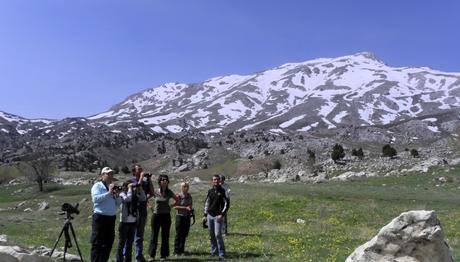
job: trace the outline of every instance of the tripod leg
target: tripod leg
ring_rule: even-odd
[[[66,221],[65,225],[64,226],[64,231],[65,241],[64,248],[63,261],[65,262],[65,259],[68,248],[69,248],[73,245],[71,245],[71,241],[69,233],[69,229],[70,221]]]
[[[55,248],[56,248],[59,241],[62,236],[62,233],[63,235],[65,229],[65,225],[64,225],[59,235],[58,239],[57,239],[53,248],[49,256],[52,257],[52,255],[54,252]]]
[[[65,258],[67,251],[68,246],[67,245],[67,239],[66,242],[64,246],[64,247],[63,262],[65,262]]]
[[[71,223],[70,226],[70,227],[75,243],[75,244],[77,248],[81,261],[83,262],[82,254],[81,253],[77,240],[75,232],[73,227]]]

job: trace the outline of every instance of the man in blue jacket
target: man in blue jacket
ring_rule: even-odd
[[[104,262],[108,261],[114,240],[115,234],[115,224],[117,207],[120,205],[121,201],[117,191],[114,187],[114,183],[113,170],[108,167],[104,167],[101,172],[101,180],[94,184],[91,190],[91,193],[93,205],[92,228],[91,243],[91,262]]]

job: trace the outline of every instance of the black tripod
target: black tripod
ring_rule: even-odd
[[[70,213],[71,212],[67,211],[64,225],[57,240],[56,241],[54,246],[49,256],[51,257],[62,235],[64,234],[65,238],[63,261],[65,261],[65,257],[67,252],[67,249],[72,247],[71,238],[70,239],[69,228],[70,228],[75,243],[81,260],[83,262],[83,260],[81,252],[77,241],[75,232],[73,227],[71,221],[73,218]]]

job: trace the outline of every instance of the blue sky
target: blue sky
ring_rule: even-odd
[[[53,0],[0,0],[0,110],[29,118],[60,118],[78,116],[88,116],[105,111],[131,94],[169,82],[196,83],[219,75],[252,73],[290,62],[299,62],[321,57],[335,57],[365,51],[373,52],[390,66],[425,66],[449,72],[460,72],[460,1],[389,0],[383,1],[357,0],[323,0],[319,1],[295,0],[138,0],[75,0],[71,1]]]

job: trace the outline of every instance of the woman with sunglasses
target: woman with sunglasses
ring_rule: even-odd
[[[177,201],[175,195],[168,187],[169,183],[169,179],[167,175],[160,175],[158,178],[158,189],[155,190],[153,195],[155,203],[151,223],[152,231],[150,243],[149,248],[149,254],[152,259],[155,258],[159,234],[161,228],[161,240],[160,261],[165,261],[169,254],[169,238],[171,223],[171,206],[170,202],[172,198],[174,201],[172,205],[175,205]]]

